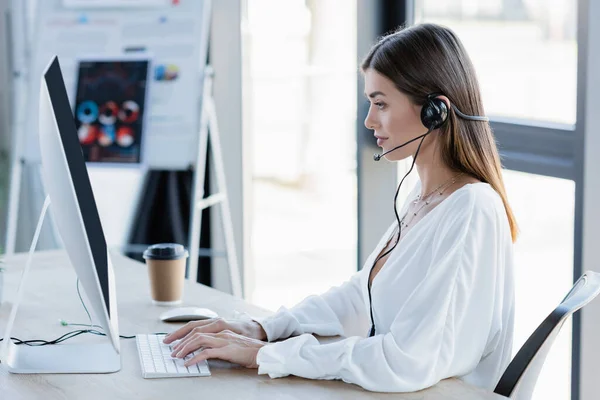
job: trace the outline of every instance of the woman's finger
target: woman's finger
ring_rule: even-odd
[[[210,348],[202,350],[201,352],[189,360],[188,360],[183,364],[187,367],[198,363],[204,360],[217,358],[222,359],[226,361],[230,361],[224,356],[227,351],[227,347],[221,347],[219,348]]]
[[[224,340],[216,338],[212,336],[204,335],[200,334],[195,337],[195,339],[190,341],[178,351],[175,357],[179,358],[183,358],[202,347],[215,348],[219,348],[227,345],[227,342]]]
[[[180,352],[182,348],[191,343],[195,341],[199,335],[205,335],[209,336],[215,334],[203,334],[192,332],[179,341],[176,345],[172,346],[172,356],[174,356]]]
[[[195,333],[192,331],[177,343],[171,346],[172,352],[173,355],[177,353],[181,350],[181,348],[191,341],[193,341],[195,337],[198,333]]]
[[[215,336],[219,334],[217,333],[203,333],[202,330],[198,329],[194,329],[187,335],[177,343],[173,345],[172,346],[173,354],[174,354],[181,350],[188,342],[193,341],[196,336],[199,335],[204,335]]]
[[[171,357],[178,358],[182,358],[191,352],[199,348],[206,346],[208,341],[208,337],[199,335],[188,335],[187,339],[185,343],[181,343],[177,348],[174,348],[172,354],[171,352]]]
[[[191,336],[198,333],[207,334],[217,333],[223,330],[224,328],[223,320],[218,319],[214,319],[212,322],[199,326],[194,327],[185,335],[181,341],[173,346],[173,350],[178,350],[183,344],[187,340],[189,340],[188,336]]]
[[[187,324],[175,331],[174,331],[166,336],[163,341],[165,344],[169,344],[176,340],[180,339],[184,337],[188,334],[195,328],[200,327],[214,323],[214,319],[210,319],[206,320],[189,322]]]

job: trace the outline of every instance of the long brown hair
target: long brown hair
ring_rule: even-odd
[[[430,93],[440,93],[448,97],[451,103],[464,113],[471,115],[485,115],[479,85],[473,65],[462,44],[453,31],[445,27],[434,24],[419,24],[407,28],[403,28],[383,37],[373,46],[361,65],[362,72],[372,69],[390,79],[400,91],[408,96],[414,104],[423,105]],[[515,242],[518,235],[518,225],[508,201],[501,171],[501,163],[496,142],[488,122],[468,121],[458,117],[450,106],[447,123],[441,127],[438,143],[442,159],[451,169],[463,172],[489,184],[502,198],[509,223],[513,242]]]

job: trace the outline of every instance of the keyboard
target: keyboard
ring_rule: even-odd
[[[171,346],[173,343],[168,345],[163,343],[165,335],[145,334],[137,334],[136,340],[141,366],[143,378],[149,379],[154,378],[188,377],[207,376],[211,375],[207,361],[202,361],[197,364],[185,367],[184,362],[196,355],[200,350],[191,353],[183,359],[171,358],[172,351]]]

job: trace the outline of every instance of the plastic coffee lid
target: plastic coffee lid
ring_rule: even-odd
[[[149,246],[144,252],[143,255],[143,259],[164,260],[173,260],[188,257],[188,252],[183,245],[178,244],[174,243],[160,243]]]

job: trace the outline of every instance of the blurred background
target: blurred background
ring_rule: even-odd
[[[546,315],[560,302],[582,270],[583,247],[584,143],[592,128],[585,115],[587,74],[581,63],[587,61],[593,45],[600,42],[587,18],[589,2],[580,0],[220,0],[213,3],[209,60],[215,69],[214,97],[220,126],[228,191],[231,201],[237,255],[241,265],[245,299],[270,310],[292,306],[308,295],[322,292],[345,281],[362,264],[393,219],[393,193],[411,162],[373,164],[371,155],[378,150],[371,133],[363,128],[366,107],[359,70],[360,61],[378,37],[405,23],[435,22],[452,28],[462,40],[475,65],[483,95],[485,109],[490,118],[502,156],[508,196],[522,233],[516,245],[517,303],[514,349],[515,353]],[[114,251],[131,251],[141,197],[147,184],[148,169],[120,168],[90,170],[107,239]],[[535,399],[579,399],[580,319],[564,327],[547,360],[536,389]],[[0,245],[5,253],[11,171],[18,132],[11,132],[15,89],[9,85],[0,85]],[[221,216],[213,206],[201,231],[209,249],[203,267],[205,283],[229,291]],[[23,239],[17,242],[14,251],[24,251],[38,212],[35,206],[25,207],[30,216],[18,220]],[[11,82],[14,76],[11,62],[0,67],[0,82]],[[29,181],[23,181],[21,196],[33,196],[41,190]],[[30,27],[36,20],[36,1],[28,1],[26,12]],[[4,39],[0,61],[21,43]],[[209,165],[207,189],[215,189],[214,169]],[[44,242],[47,249],[60,247],[60,241],[49,238]],[[414,172],[405,186],[404,197],[417,177]],[[4,10],[10,10],[16,2],[4,1]]]

